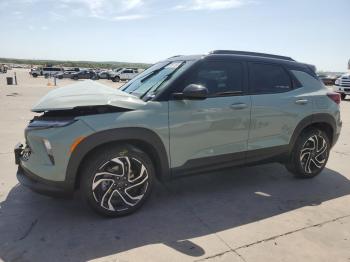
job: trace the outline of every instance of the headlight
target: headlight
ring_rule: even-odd
[[[45,139],[43,139],[43,143],[44,145],[50,160],[53,165],[55,164],[54,158],[53,155],[51,143],[50,144],[49,140]]]
[[[46,120],[34,119],[29,123],[28,128],[48,128],[59,127],[63,127],[71,124],[75,122],[77,120],[71,119],[66,119],[58,120],[60,119],[54,120]]]

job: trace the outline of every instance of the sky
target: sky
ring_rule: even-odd
[[[316,65],[318,70],[343,72],[347,70],[347,63],[350,58],[350,0],[180,0],[6,0],[0,0],[0,57],[13,58],[71,60],[140,62],[151,63],[176,55],[205,54],[213,50],[224,49],[262,52],[290,56],[298,61]]]

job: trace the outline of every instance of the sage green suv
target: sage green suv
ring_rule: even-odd
[[[155,64],[118,90],[110,88],[93,81],[82,81],[73,85],[56,89],[44,96],[31,110],[41,114],[32,119],[25,131],[25,145],[20,144],[15,147],[16,162],[19,166],[17,176],[20,182],[37,192],[59,196],[68,195],[79,189],[86,202],[98,213],[108,216],[119,216],[129,214],[141,207],[151,192],[155,179],[162,181],[188,175],[241,165],[271,162],[282,162],[290,172],[299,178],[313,178],[325,168],[331,148],[337,141],[342,125],[339,108],[340,99],[339,94],[329,91],[318,78],[313,66],[297,62],[288,57],[248,52],[219,50],[206,55],[190,56],[176,56]]]

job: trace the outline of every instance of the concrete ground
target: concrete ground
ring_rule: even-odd
[[[341,107],[343,122],[343,130],[339,141],[333,149],[326,169],[317,178],[310,180],[300,180],[293,178],[280,164],[272,164],[242,168],[191,177],[156,187],[150,199],[140,211],[130,216],[117,219],[105,219],[96,215],[82,205],[78,196],[71,200],[54,199],[36,194],[18,184],[15,176],[16,168],[12,151],[15,144],[19,141],[23,141],[23,131],[27,123],[33,116],[29,110],[36,101],[54,87],[48,87],[45,79],[30,79],[26,71],[18,70],[19,86],[5,86],[5,74],[0,76],[0,260],[7,261],[170,261],[277,261],[333,261],[350,261],[350,100],[342,102]],[[106,80],[99,80],[116,88],[117,84]],[[72,82],[71,80],[61,80],[59,86]],[[13,74],[12,70],[7,75]]]

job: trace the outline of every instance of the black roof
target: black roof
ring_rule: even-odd
[[[229,50],[215,50],[205,55],[179,55],[166,59],[167,61],[188,60],[195,60],[215,58],[225,59],[226,58],[233,57],[244,60],[249,61],[253,61],[279,63],[287,65],[291,68],[307,68],[313,72],[317,71],[316,70],[315,66],[303,63],[298,62],[290,57],[278,55],[269,54],[256,52],[241,51]]]

